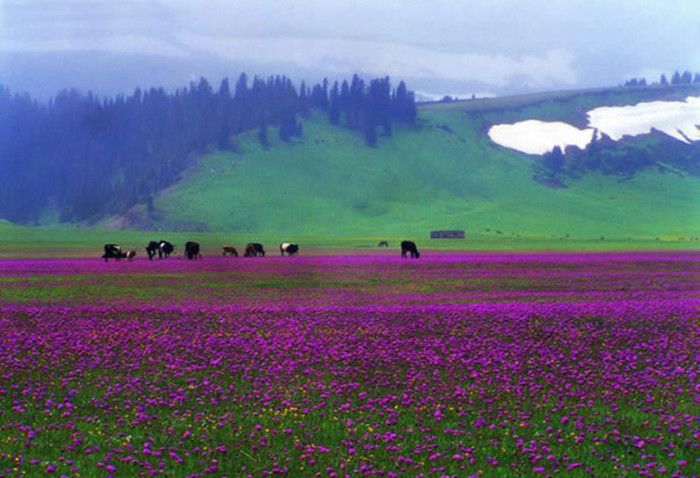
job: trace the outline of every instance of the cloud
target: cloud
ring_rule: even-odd
[[[295,67],[329,75],[354,73],[410,79],[431,79],[462,83],[450,89],[476,88],[501,92],[552,88],[608,85],[623,82],[631,71],[697,70],[700,60],[696,45],[700,39],[700,11],[695,0],[651,0],[619,0],[613,7],[608,0],[469,0],[353,0],[342,2],[323,0],[209,0],[202,2],[183,0],[0,0],[0,52],[101,51],[218,61],[224,58],[286,73]]]
[[[108,53],[134,53],[172,57],[186,57],[190,54],[180,46],[150,36],[136,35],[120,35],[116,36],[104,36],[95,38],[88,42],[81,39],[69,37],[52,39],[38,38],[25,41],[20,44],[0,39],[0,52],[24,53],[43,52],[69,52],[92,51]]]
[[[542,86],[549,83],[572,84],[576,83],[576,75],[572,67],[573,54],[560,50],[551,50],[539,56],[529,55],[518,57],[506,55],[490,55],[466,52],[460,53],[439,51],[400,43],[345,39],[272,38],[258,39],[198,35],[185,33],[178,37],[182,43],[199,52],[213,54],[236,61],[277,62],[291,63],[304,68],[329,70],[344,73],[362,72],[367,74],[406,77],[478,81],[498,86],[504,85],[517,78],[527,86]]]

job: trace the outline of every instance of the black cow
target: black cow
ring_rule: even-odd
[[[159,243],[155,241],[150,241],[146,247],[145,249],[147,253],[149,260],[152,260],[155,255],[159,253]]]
[[[107,262],[109,258],[113,258],[117,261],[128,256],[126,254],[122,249],[120,245],[114,244],[104,244],[104,253],[101,257]]]
[[[158,254],[159,258],[167,258],[168,256],[174,252],[174,245],[171,243],[167,241],[161,240],[158,245]]]
[[[200,251],[200,244],[196,242],[192,241],[188,241],[185,245],[185,255],[189,260],[200,258],[202,257]]]
[[[284,256],[285,252],[286,252],[288,256],[290,256],[298,254],[299,250],[299,244],[283,243],[280,246],[280,251],[282,256]]]
[[[378,242],[378,247],[389,247],[389,245],[388,241],[383,241],[385,240]]]
[[[419,258],[420,254],[415,243],[412,241],[401,241],[401,257],[406,258],[408,253],[410,253],[411,258]]]
[[[238,253],[237,249],[233,246],[229,245],[224,245],[226,246],[222,246],[222,256],[230,255],[231,256],[238,257]]]
[[[245,248],[244,257],[259,257],[257,256],[263,257],[265,256],[265,252],[261,243],[248,243]]]

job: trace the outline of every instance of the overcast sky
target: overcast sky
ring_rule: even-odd
[[[54,76],[41,61],[51,56],[63,58],[67,54],[86,59],[84,64],[72,63],[72,80],[99,90],[103,78],[88,54],[121,60],[138,55],[159,58],[159,65],[176,65],[173,81],[181,83],[185,75],[195,78],[222,71],[235,78],[243,65],[261,70],[246,71],[249,75],[272,71],[292,77],[317,73],[345,78],[355,72],[371,77],[388,75],[394,80],[405,79],[410,87],[437,94],[498,93],[616,85],[633,76],[655,80],[676,70],[700,71],[700,0],[346,0],[28,0],[0,0],[0,82],[22,90],[21,82],[60,84],[66,73],[59,63]],[[146,86],[163,79],[152,70],[124,62],[123,79]],[[31,78],[32,67],[41,78]]]

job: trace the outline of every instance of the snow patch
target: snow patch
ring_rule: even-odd
[[[615,107],[600,107],[588,112],[589,124],[592,128],[597,128],[616,141],[626,135],[639,135],[649,133],[653,127],[683,142],[700,140],[700,130],[697,126],[700,122],[700,97],[688,97],[685,102],[671,102],[657,101],[637,104],[633,106]]]
[[[503,146],[530,154],[541,155],[552,150],[557,145],[563,149],[569,145],[575,145],[583,149],[592,139],[594,129],[588,129],[582,130],[563,122],[544,122],[537,120],[528,120],[519,123],[498,125],[492,127],[488,133],[491,140]]]
[[[682,142],[700,141],[700,97],[689,97],[684,101],[658,101],[641,103],[631,106],[597,108],[588,112],[589,128],[580,129],[563,122],[545,122],[537,120],[528,120],[512,124],[496,125],[490,128],[488,134],[491,140],[503,146],[529,154],[536,154],[540,155],[553,150],[556,145],[563,149],[570,144],[583,148],[590,142],[596,129],[616,140],[628,135],[634,136],[649,133],[654,128]]]

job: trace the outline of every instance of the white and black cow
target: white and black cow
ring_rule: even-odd
[[[200,251],[200,244],[196,242],[192,241],[188,241],[185,245],[185,251],[184,253],[187,258],[191,260],[193,259],[202,258]]]
[[[412,241],[408,241],[406,240],[401,242],[401,257],[406,258],[409,252],[411,258],[419,258],[420,254],[415,243]]]
[[[125,256],[128,261],[133,261],[137,253],[133,250],[128,250],[127,252],[126,250]]]
[[[114,258],[117,262],[118,261],[123,258],[125,258],[128,256],[126,254],[118,244],[104,244],[104,253],[102,256],[106,263],[110,258]]]
[[[149,260],[152,260],[155,255],[159,253],[159,243],[156,241],[150,241],[146,247],[145,249],[147,253]]]
[[[158,254],[159,258],[167,258],[168,256],[174,252],[174,245],[171,243],[167,241],[161,240],[158,245]]]
[[[290,256],[298,254],[299,249],[299,245],[298,244],[286,243],[282,243],[280,246],[280,250],[281,256],[284,256],[286,252],[288,256]]]

